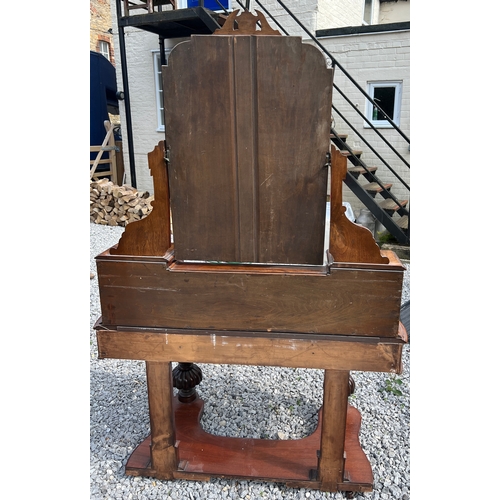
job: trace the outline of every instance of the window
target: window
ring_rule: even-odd
[[[364,0],[363,22],[363,24],[367,24],[370,25],[372,24],[373,6],[373,1],[371,0]]]
[[[155,50],[154,54],[154,67],[155,83],[155,87],[157,106],[157,122],[158,124],[157,131],[164,131],[165,129],[164,117],[163,92],[160,52]],[[168,56],[171,50],[166,50],[165,56],[168,63]]]
[[[372,82],[368,83],[368,94],[382,110],[380,110],[369,101],[367,99],[366,112],[365,117],[376,127],[381,128],[388,128],[393,127],[387,119],[388,116],[398,127],[400,122],[402,84],[403,82],[388,81],[384,82]],[[370,127],[365,122],[364,127]]]
[[[106,41],[100,40],[99,43],[99,51],[106,59],[110,60],[110,44]]]
[[[177,0],[177,9],[186,8],[190,8],[199,6],[200,2],[197,0]],[[223,9],[216,0],[204,0],[204,7],[210,10],[215,11],[222,11]],[[229,10],[230,6],[229,0],[218,0],[226,10]]]

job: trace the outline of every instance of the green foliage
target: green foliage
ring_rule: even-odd
[[[403,395],[401,391],[398,387],[402,385],[402,383],[403,383],[401,379],[396,377],[397,376],[393,376],[390,378],[385,380],[384,386],[378,390],[380,391],[378,392],[386,392],[391,393],[397,396],[401,396]]]
[[[397,240],[393,235],[388,232],[384,232],[384,233],[379,235],[378,239],[380,244],[389,243],[387,244],[397,243]]]

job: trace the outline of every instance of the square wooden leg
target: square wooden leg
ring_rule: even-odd
[[[173,388],[172,381],[172,370],[170,362],[157,362],[147,361],[146,367],[151,433],[151,467],[155,472],[156,477],[164,479],[173,479],[173,473],[177,468],[177,461],[175,445],[175,431],[172,401]]]
[[[318,477],[323,491],[337,491],[339,484],[343,482],[344,474],[344,447],[349,388],[349,371],[325,370],[324,385],[323,420],[321,434],[321,449],[318,468]]]

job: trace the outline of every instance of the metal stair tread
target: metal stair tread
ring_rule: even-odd
[[[406,215],[404,216],[403,216],[395,222],[402,230],[407,230],[408,228],[408,216]]]
[[[352,167],[348,168],[348,171],[353,174],[360,174],[371,173],[375,172],[378,168],[379,167],[371,166],[371,167],[355,166],[356,167]]]
[[[398,201],[401,206],[398,205],[395,201],[390,198],[388,198],[383,200],[383,201],[379,203],[379,207],[385,210],[394,211],[396,211],[403,207],[407,206],[408,200],[398,200]]]
[[[352,150],[352,154],[350,151],[346,150],[340,150],[340,152],[342,155],[347,157],[352,155],[356,156],[360,156],[361,155],[363,151],[361,150]]]
[[[362,186],[366,191],[379,193],[383,191],[384,189],[389,191],[392,186],[392,184],[391,183],[387,183],[383,184],[383,187],[381,186],[376,182],[373,182]]]

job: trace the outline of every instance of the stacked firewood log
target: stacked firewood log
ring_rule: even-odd
[[[118,186],[106,178],[90,181],[90,220],[94,223],[113,226],[125,226],[129,223],[145,218],[150,213],[153,208],[151,204],[155,198],[146,191],[140,191],[130,186]]]

